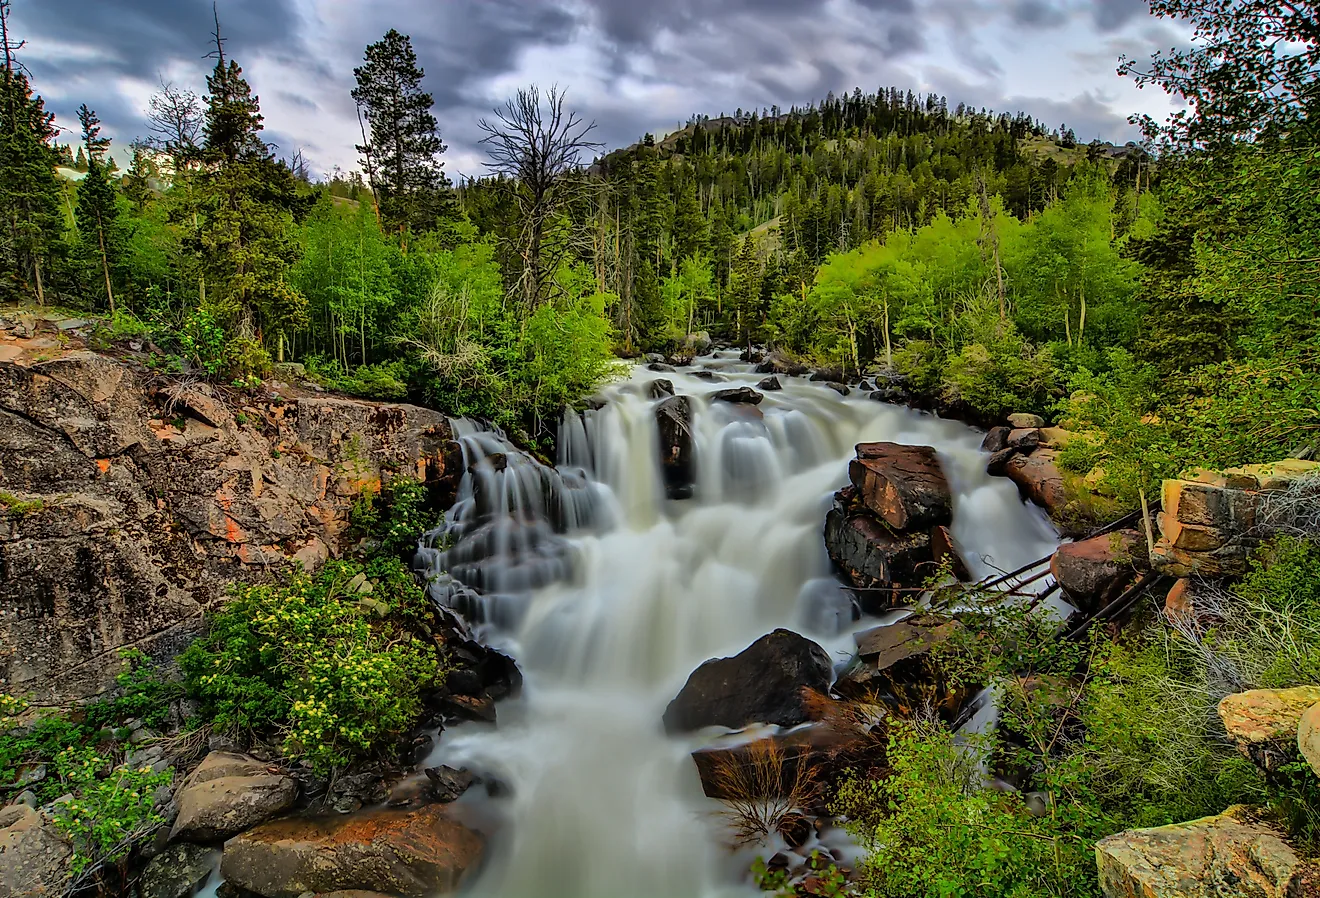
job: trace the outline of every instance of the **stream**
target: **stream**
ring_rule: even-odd
[[[603,390],[604,407],[565,419],[554,471],[534,464],[494,434],[463,426],[459,433],[471,470],[447,524],[418,555],[436,598],[462,612],[487,641],[516,658],[526,677],[523,694],[498,706],[499,726],[471,723],[447,729],[426,765],[445,764],[495,776],[507,787],[498,799],[462,798],[499,821],[485,865],[466,891],[504,898],[707,898],[757,893],[746,872],[752,854],[730,850],[715,801],[704,798],[689,752],[718,736],[665,737],[660,718],[691,672],[708,658],[735,654],[779,626],[795,630],[822,644],[841,665],[853,654],[852,632],[878,623],[855,619],[854,600],[832,574],[821,533],[833,492],[845,484],[857,442],[884,441],[935,446],[954,494],[953,534],[974,578],[1013,569],[1052,552],[1059,539],[1043,512],[1023,502],[1011,481],[986,475],[981,433],[967,426],[789,376],[756,407],[708,400],[717,390],[756,385],[762,378],[732,352],[719,352],[675,373],[655,373],[641,366]],[[668,379],[676,394],[693,396],[697,481],[692,499],[666,500],[651,383]]]

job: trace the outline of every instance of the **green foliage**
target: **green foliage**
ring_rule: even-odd
[[[363,537],[375,541],[379,552],[390,556],[410,557],[416,549],[419,536],[443,524],[444,515],[428,508],[430,501],[424,484],[405,477],[395,477],[384,484],[379,493],[367,491],[353,505],[350,518],[354,530]]]
[[[75,877],[88,873],[98,866],[123,861],[137,844],[165,819],[156,808],[155,792],[172,781],[172,771],[155,772],[149,767],[131,769],[121,766],[110,769],[110,759],[91,751],[68,747],[55,756],[55,767],[61,783],[74,796],[72,800],[55,805],[54,824],[73,845],[72,872]]]
[[[420,712],[422,694],[443,684],[444,670],[438,649],[418,625],[430,614],[429,602],[407,569],[396,559],[382,557],[368,562],[331,561],[315,576],[297,572],[279,584],[237,587],[231,600],[208,620],[207,632],[179,658],[190,693],[198,698],[216,730],[281,737],[286,754],[307,759],[319,771],[330,771],[358,758],[384,751],[412,725]]]
[[[34,513],[42,510],[45,506],[44,500],[38,498],[24,500],[8,492],[0,490],[0,507],[14,514],[23,515]]]

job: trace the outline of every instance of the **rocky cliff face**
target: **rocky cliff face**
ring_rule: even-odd
[[[378,490],[382,478],[398,474],[423,479],[441,491],[452,490],[463,464],[446,417],[423,408],[315,396],[283,398],[267,390],[230,392],[202,383],[161,377],[129,364],[85,351],[34,364],[0,363],[0,689],[41,702],[67,702],[104,691],[119,668],[118,649],[135,646],[158,658],[170,657],[197,633],[204,607],[222,598],[230,582],[269,576],[273,570],[297,562],[312,567],[342,551],[352,502],[365,490]]]

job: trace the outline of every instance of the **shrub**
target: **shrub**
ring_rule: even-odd
[[[420,535],[438,527],[444,523],[444,514],[430,511],[427,489],[421,482],[404,477],[395,477],[382,485],[379,493],[365,491],[352,507],[350,514],[351,523],[358,536],[377,541],[376,551],[382,554],[411,558],[415,551]]]
[[[68,747],[55,757],[55,766],[60,780],[73,796],[72,800],[57,804],[54,816],[55,825],[67,836],[74,848],[71,870],[75,877],[88,877],[101,865],[118,863],[126,858],[133,847],[165,820],[156,807],[155,792],[172,781],[172,771],[155,772],[149,767],[132,769],[122,766],[109,770],[110,760],[91,751]]]
[[[430,615],[430,604],[408,570],[397,559],[379,558],[364,564],[346,561],[329,562],[317,576],[297,572],[280,584],[236,587],[232,601],[210,618],[206,635],[194,643],[180,658],[190,692],[201,700],[216,729],[229,732],[281,736],[287,754],[306,758],[318,771],[327,771],[386,748],[412,725],[421,712],[421,694],[442,685],[444,675],[439,650],[418,625]]]
[[[1034,348],[1009,328],[1001,337],[992,341],[971,343],[949,358],[944,374],[943,391],[946,400],[966,403],[981,413],[994,416],[1016,411],[1046,412],[1052,403],[1057,384],[1050,350]]]

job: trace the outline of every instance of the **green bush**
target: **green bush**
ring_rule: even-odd
[[[944,398],[949,401],[963,402],[983,414],[995,416],[1021,411],[1046,413],[1054,401],[1057,385],[1051,350],[1033,347],[1006,325],[1002,334],[995,339],[968,344],[948,359],[942,386]]]
[[[409,558],[415,551],[420,535],[439,527],[444,521],[443,513],[430,511],[428,491],[423,483],[405,477],[396,477],[383,484],[379,493],[367,491],[354,503],[350,513],[351,524],[358,535],[376,542],[376,551],[386,555]]]
[[[442,685],[445,673],[439,650],[421,626],[430,614],[430,604],[410,573],[397,559],[381,558],[365,563],[331,561],[315,576],[297,572],[280,584],[237,587],[231,600],[208,620],[207,632],[179,658],[190,693],[200,699],[215,728],[230,733],[281,737],[286,754],[305,758],[323,772],[385,749],[414,723],[420,713],[422,694]]]
[[[140,841],[165,820],[156,807],[155,796],[158,789],[172,782],[172,771],[155,772],[149,766],[133,770],[123,766],[112,768],[109,758],[89,750],[81,750],[69,747],[55,756],[55,766],[60,781],[73,796],[72,800],[55,805],[54,822],[74,847],[71,869],[75,877],[93,872],[98,866],[121,862]]]

